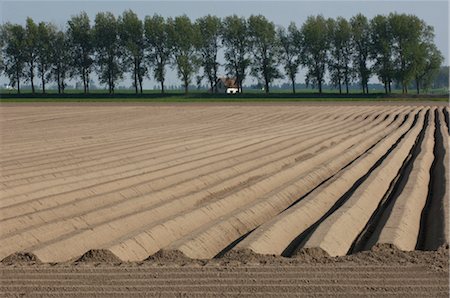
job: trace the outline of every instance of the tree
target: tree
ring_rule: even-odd
[[[412,15],[400,14],[390,14],[388,18],[393,38],[393,45],[395,77],[396,81],[402,85],[402,93],[408,93],[408,87],[413,80],[420,81],[417,76],[425,67],[428,53],[429,55],[437,54],[434,57],[440,65],[437,53],[429,52],[433,37],[433,30],[417,17]]]
[[[345,84],[347,95],[349,92],[349,85],[351,81],[352,74],[351,63],[351,57],[353,49],[351,39],[351,28],[349,22],[345,19],[339,16],[336,20],[330,19],[328,20],[330,44],[330,49],[329,70],[332,84],[339,87],[339,93],[342,93],[342,84]]]
[[[89,89],[90,75],[94,61],[92,57],[94,49],[93,48],[93,43],[92,32],[88,15],[84,12],[79,13],[81,14],[72,17],[68,22],[68,30],[67,32],[71,50],[71,60],[73,67],[74,73],[80,76],[83,82],[84,93],[88,93]]]
[[[286,74],[290,80],[292,85],[292,91],[294,95],[296,93],[295,86],[296,77],[300,63],[300,59],[298,54],[301,50],[301,37],[295,23],[291,23],[286,31],[283,27],[278,27],[277,33],[281,48],[279,55],[280,62],[284,65],[284,69]]]
[[[147,16],[144,23],[145,33],[145,43],[148,54],[148,58],[152,67],[153,65],[155,79],[160,82],[161,88],[161,93],[165,92],[164,84],[166,71],[165,70],[166,65],[170,63],[171,51],[172,48],[170,42],[168,25],[166,21],[162,16],[155,15],[152,17]]]
[[[392,34],[387,16],[377,15],[370,21],[370,47],[369,56],[374,62],[372,69],[377,75],[379,79],[384,85],[385,92],[386,94],[391,92],[391,84],[394,76],[393,47],[392,48],[393,40]]]
[[[319,88],[319,93],[322,93],[322,85],[324,81],[325,72],[326,64],[327,66],[329,44],[327,22],[323,16],[319,15],[319,16],[309,16],[301,28],[301,33],[303,41],[303,44],[301,52],[301,62],[308,70],[306,76],[306,86],[311,83]]]
[[[203,77],[206,77],[208,80],[210,85],[211,91],[213,91],[217,78],[219,64],[217,60],[218,53],[220,46],[220,39],[222,27],[221,19],[215,16],[207,15],[207,16],[197,19],[195,24],[199,33],[196,47],[201,57],[200,62],[204,72]]]
[[[438,76],[441,65],[444,59],[441,53],[433,43],[428,42],[424,42],[417,47],[416,60],[414,67],[414,74],[415,78],[416,90],[417,94],[419,94],[421,89],[429,89],[432,85],[434,79]]]
[[[37,29],[36,44],[36,62],[37,66],[38,74],[41,79],[42,87],[42,93],[46,93],[45,86],[46,82],[50,79],[49,72],[51,68],[52,51],[51,47],[54,39],[56,35],[56,28],[52,25],[44,22],[40,22]]]
[[[449,87],[449,76],[450,70],[449,66],[441,66],[437,74],[432,83],[432,87],[435,88],[446,88],[448,91]]]
[[[253,54],[252,72],[255,77],[264,82],[265,92],[268,95],[270,83],[275,79],[282,77],[277,67],[279,54],[280,54],[280,45],[277,36],[274,24],[261,15],[255,16],[253,15],[249,17],[249,34],[251,47]]]
[[[67,62],[70,61],[70,50],[69,41],[67,35],[62,31],[56,32],[54,37],[51,41],[51,69],[50,73],[51,77],[57,82],[58,93],[64,93],[65,87],[65,81],[69,74],[70,70],[70,63]]]
[[[27,71],[25,74],[25,79],[31,83],[32,92],[34,95],[35,91],[34,81],[35,73],[34,73],[36,65],[38,46],[38,27],[32,19],[28,17],[26,20],[25,42],[24,51],[26,59]]]
[[[236,81],[241,93],[244,79],[245,81],[247,67],[251,64],[248,55],[250,48],[249,32],[247,22],[245,18],[234,15],[233,16],[229,16],[224,19],[223,24],[222,42],[225,47],[225,67],[228,73],[235,75]]]
[[[119,30],[120,41],[124,51],[124,64],[130,66],[133,76],[133,84],[137,95],[139,86],[140,93],[143,93],[142,86],[143,79],[147,70],[144,64],[144,28],[143,23],[133,11],[128,10],[123,13],[118,22],[119,26]]]
[[[123,67],[120,60],[122,52],[122,48],[120,46],[118,35],[118,22],[112,13],[106,12],[108,13],[98,13],[95,18],[95,24],[93,28],[94,43],[96,52],[96,62],[98,69],[98,76],[101,83],[108,85],[108,90],[109,94],[114,94],[115,87],[117,80],[121,79],[123,75]]]
[[[363,14],[358,14],[351,18],[350,23],[352,31],[352,45],[354,50],[354,54],[353,61],[354,59],[355,72],[360,81],[363,93],[369,93],[368,84],[371,72],[367,65],[369,57],[370,47],[370,26],[368,20]]]
[[[6,37],[4,31],[4,25],[0,24],[0,63],[0,75],[4,73],[5,69],[4,54],[4,50],[6,42]]]
[[[169,35],[170,37],[174,61],[174,65],[177,69],[178,76],[183,82],[185,93],[186,95],[188,92],[188,87],[192,80],[193,76],[197,70],[199,62],[196,53],[195,45],[198,37],[198,33],[188,16],[184,15],[168,20],[169,28]]]
[[[4,47],[2,47],[2,62],[3,70],[6,75],[9,79],[12,86],[17,86],[17,91],[20,95],[20,81],[24,74],[24,70],[26,59],[26,31],[21,25],[15,24],[7,23],[2,26],[0,33],[0,38],[4,44]]]

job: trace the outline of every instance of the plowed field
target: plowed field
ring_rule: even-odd
[[[176,105],[1,105],[0,248],[2,292],[11,294],[30,293],[41,294],[69,292],[91,294],[120,295],[126,286],[131,294],[141,291],[198,294],[288,294],[303,293],[355,295],[380,291],[400,295],[416,286],[416,293],[448,296],[448,262],[441,271],[433,271],[433,253],[448,259],[448,186],[449,108],[445,105],[332,104]],[[363,258],[368,250],[377,261],[376,253],[399,255],[407,264],[392,265],[393,255],[372,271],[373,262],[356,262],[345,258]],[[173,255],[191,268],[185,271],[176,266],[166,268],[139,266],[144,260],[166,259]],[[117,263],[136,262],[123,267],[73,267],[86,261]],[[88,283],[109,270],[114,278],[105,288]],[[54,267],[48,264],[10,267],[23,262],[60,263]],[[241,256],[256,260],[260,267],[242,264]],[[266,264],[260,255],[269,255],[277,270]],[[314,265],[300,266],[304,260],[313,260]],[[270,275],[270,270],[284,273],[279,276]],[[233,260],[238,260],[240,266],[232,267]],[[406,268],[404,272],[397,271],[400,265]],[[150,279],[148,268],[156,277]]]

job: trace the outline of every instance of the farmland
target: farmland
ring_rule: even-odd
[[[364,103],[347,103],[173,104],[99,104],[89,103],[5,104],[1,105],[0,256],[4,264],[13,264],[27,258],[44,263],[43,267],[1,267],[2,276],[13,280],[20,275],[29,278],[39,270],[56,275],[65,270],[95,275],[102,268],[47,267],[49,263],[68,264],[89,259],[130,264],[123,271],[138,272],[137,263],[171,255],[196,265],[195,260],[210,260],[217,262],[251,256],[257,260],[267,254],[287,266],[276,269],[288,274],[292,270],[296,272],[295,278],[305,278],[306,270],[292,264],[303,258],[314,258],[348,260],[363,279],[369,270],[358,261],[361,255],[390,250],[401,255],[410,252],[430,259],[448,243],[448,164],[449,108],[446,104]],[[402,275],[404,285],[416,284],[419,292],[426,293],[429,286],[437,293],[448,293],[448,278],[442,273],[434,282],[416,283]],[[313,267],[310,272],[340,273],[342,268],[333,263],[332,267]],[[400,272],[388,266],[386,274],[420,275],[420,267]],[[205,277],[212,268],[194,268],[191,275]],[[247,275],[264,280],[262,269],[251,269]],[[301,282],[287,279],[280,284],[292,282],[291,289],[301,290]],[[352,285],[352,293],[364,293],[357,284],[366,282],[358,279]],[[13,292],[14,286],[2,281],[3,290]],[[347,272],[341,278],[354,281],[354,276]],[[381,270],[374,269],[373,274],[381,278]],[[329,291],[346,293],[345,287]],[[237,278],[226,270],[222,275]],[[394,292],[404,294],[400,285]],[[162,277],[165,269],[155,269]]]

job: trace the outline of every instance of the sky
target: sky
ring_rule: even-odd
[[[24,24],[27,17],[31,17],[37,22],[43,21],[55,23],[59,28],[65,28],[68,19],[82,11],[87,12],[92,22],[97,12],[109,11],[119,16],[124,10],[131,9],[142,19],[147,15],[159,14],[165,17],[173,17],[185,14],[193,19],[209,14],[223,17],[234,14],[247,17],[253,14],[262,14],[277,25],[288,26],[290,22],[294,22],[301,26],[308,16],[321,14],[325,17],[336,17],[341,16],[348,19],[357,14],[361,13],[370,18],[378,14],[388,14],[392,12],[412,14],[416,15],[435,28],[435,42],[445,58],[444,64],[449,66],[449,1],[369,1],[365,0],[351,1],[237,1],[233,0],[223,1],[123,1],[91,1],[87,0],[71,1],[64,0],[44,1],[33,0],[25,1],[18,0],[10,1],[0,0],[0,23],[10,22]],[[175,71],[168,69],[167,85],[180,84]],[[149,78],[144,84],[144,88],[151,88],[157,83]],[[303,84],[305,71],[301,69],[297,81]],[[125,85],[130,85],[130,79],[126,79],[120,84]],[[8,82],[5,77],[0,79],[2,85]],[[276,83],[284,82],[288,80],[281,80]],[[377,82],[374,77],[371,82]],[[220,73],[225,74],[222,68]],[[249,79],[247,83],[253,82]]]

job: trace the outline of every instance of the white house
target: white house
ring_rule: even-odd
[[[241,90],[238,85],[235,78],[223,77],[219,77],[221,78],[218,78],[214,87],[214,91],[217,93],[235,94],[241,92]]]

